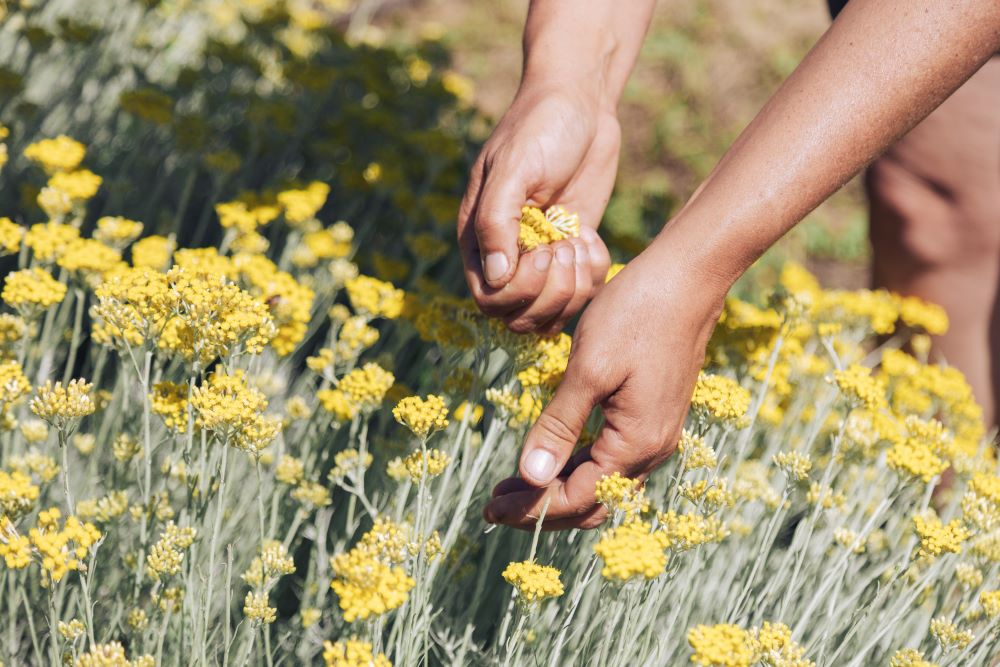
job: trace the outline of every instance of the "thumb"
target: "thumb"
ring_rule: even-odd
[[[480,250],[484,279],[491,288],[498,289],[506,285],[515,273],[519,255],[518,243],[520,211],[526,200],[526,190],[515,170],[494,165],[483,187],[477,208],[474,226]]]
[[[544,486],[553,480],[571,457],[591,411],[601,401],[595,385],[585,380],[575,365],[571,363],[553,398],[541,413],[528,433],[520,459],[520,474],[524,480],[536,486]]]

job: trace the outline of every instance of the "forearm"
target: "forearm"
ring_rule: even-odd
[[[898,2],[854,0],[738,139],[692,199],[661,234],[650,250],[665,257],[682,257],[692,270],[700,268],[725,289],[776,240],[948,97],[1000,47],[1000,5],[994,0],[933,0]]]
[[[613,109],[617,106],[642,44],[656,0],[566,0],[531,0],[524,33],[524,67],[521,88],[554,85],[562,87],[572,86],[594,99],[606,108]]]

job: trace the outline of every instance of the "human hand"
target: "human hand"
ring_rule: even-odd
[[[595,485],[602,476],[617,472],[641,479],[671,455],[678,440],[710,336],[719,317],[728,283],[706,272],[674,250],[654,245],[634,260],[606,286],[585,311],[576,330],[567,370],[554,396],[527,435],[520,460],[520,476],[499,482],[483,515],[487,521],[532,530],[545,502],[549,503],[544,522],[545,529],[594,528],[604,520],[607,512],[595,502]],[[593,445],[572,453],[592,409],[600,404],[605,422]]]
[[[502,318],[512,332],[556,333],[602,287],[610,262],[609,253],[596,231],[615,181],[620,143],[620,128],[614,112],[604,107],[595,97],[566,88],[525,84],[483,148],[472,169],[468,186],[459,212],[457,229],[467,281],[473,297],[485,314]],[[581,236],[542,246],[520,256],[518,243],[520,212],[525,203],[543,208],[558,204],[580,216]]]

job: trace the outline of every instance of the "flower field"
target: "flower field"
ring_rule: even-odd
[[[931,338],[949,325],[939,306],[882,292],[826,290],[802,266],[789,264],[749,302],[730,298],[711,341],[677,452],[643,484],[619,475],[602,478],[594,492],[610,516],[598,530],[525,533],[486,525],[480,514],[493,486],[517,466],[520,443],[565,370],[572,338],[517,336],[480,314],[467,298],[454,237],[455,214],[483,121],[469,104],[471,83],[449,69],[448,53],[433,34],[405,50],[381,47],[337,0],[92,0],[0,2],[0,665],[205,665],[457,665],[946,666],[995,664],[1000,651],[1000,471],[979,410],[960,372],[928,361]],[[572,232],[572,214],[526,209],[521,231],[526,247]]]

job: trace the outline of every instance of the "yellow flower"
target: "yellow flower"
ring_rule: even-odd
[[[165,381],[154,384],[149,396],[152,412],[161,417],[166,427],[178,433],[186,432],[188,425],[188,390],[187,386]]]
[[[409,592],[416,583],[401,567],[389,564],[380,559],[371,547],[362,542],[348,552],[337,555],[330,559],[334,577],[331,587],[338,597],[340,606],[346,621],[364,620],[373,615],[378,616],[399,607],[407,600]]]
[[[74,203],[88,200],[95,196],[103,180],[100,176],[86,169],[79,169],[74,171],[63,171],[57,172],[51,176],[48,182],[48,187],[64,192]]]
[[[392,413],[397,422],[407,427],[419,438],[425,439],[433,432],[448,427],[448,409],[443,396],[430,394],[425,399],[418,396],[412,396],[402,399],[393,409]]]
[[[105,644],[101,644],[91,647],[89,651],[80,655],[74,663],[74,667],[155,667],[155,659],[149,655],[143,655],[131,661],[127,659],[124,647],[118,641]]]
[[[137,241],[131,248],[133,266],[137,268],[147,268],[159,271],[164,271],[170,266],[171,258],[176,248],[176,244],[173,238],[153,235]]]
[[[640,480],[625,477],[617,472],[610,475],[603,475],[597,483],[595,488],[596,500],[607,508],[612,513],[620,511],[631,517],[647,511],[649,507],[649,503],[645,496],[643,485]]]
[[[192,527],[178,527],[171,520],[165,527],[159,539],[153,546],[147,556],[146,563],[148,570],[153,578],[158,579],[178,574],[182,565],[184,553],[193,543],[197,533],[196,529]]]
[[[371,317],[383,317],[389,319],[394,319],[402,313],[405,295],[403,290],[395,288],[392,284],[369,276],[360,275],[345,282],[345,287],[350,301],[355,310]]]
[[[262,549],[259,556],[255,557],[248,568],[241,576],[246,583],[256,588],[268,588],[279,577],[294,573],[296,569],[293,561],[282,543],[273,540],[267,542]]]
[[[14,520],[29,512],[39,496],[39,487],[33,484],[31,477],[24,473],[16,470],[10,472],[0,471],[0,517],[4,517]]]
[[[908,326],[925,330],[929,334],[939,336],[944,334],[948,331],[949,323],[947,312],[940,306],[913,296],[899,297],[899,318]]]
[[[140,236],[143,230],[143,224],[120,216],[103,216],[97,220],[97,228],[94,233],[94,238],[103,243],[119,249],[123,248]]]
[[[540,565],[532,561],[510,562],[502,573],[504,580],[514,586],[522,600],[529,604],[541,601],[550,597],[560,597],[564,591],[563,585],[560,579],[560,571],[553,567]]]
[[[995,619],[1000,617],[1000,590],[984,591],[980,593],[979,601],[988,619]]]
[[[923,660],[923,653],[915,649],[903,649],[896,652],[890,660],[890,667],[937,667],[938,664]]]
[[[339,380],[337,388],[355,410],[363,411],[370,411],[379,407],[387,392],[395,382],[395,378],[393,374],[374,363],[367,363],[363,367],[352,370]]]
[[[604,560],[602,575],[609,580],[625,581],[633,577],[641,575],[647,579],[652,579],[662,574],[667,562],[666,549],[670,540],[663,531],[652,531],[652,525],[643,521],[632,521],[604,532],[594,548],[595,553]]]
[[[73,379],[66,386],[59,382],[54,384],[50,381],[38,389],[36,397],[32,400],[30,405],[32,413],[57,428],[64,428],[71,422],[92,414],[95,410],[95,404],[91,392],[93,385],[81,379]]]
[[[957,625],[949,621],[944,617],[939,617],[932,620],[930,626],[930,632],[944,651],[948,651],[954,649],[960,650],[964,648],[971,642],[974,637],[972,632],[967,630],[960,630]]]
[[[837,386],[844,395],[852,404],[863,407],[868,410],[874,411],[887,407],[885,383],[879,378],[873,377],[870,368],[857,364],[853,364],[844,370],[835,372],[833,376]]]
[[[231,375],[217,371],[212,374],[206,383],[192,390],[190,403],[196,414],[195,425],[213,433],[222,441],[243,450],[256,457],[277,435],[281,427],[280,419],[263,415],[269,403],[264,394],[247,384],[243,371],[236,370]]]
[[[812,462],[809,457],[799,452],[788,451],[790,452],[780,452],[774,456],[774,464],[785,473],[790,480],[803,481],[809,478],[809,473],[812,467]]]
[[[335,642],[325,641],[323,647],[323,659],[326,667],[392,667],[391,663],[384,654],[380,653],[375,654],[370,643],[354,639]]]
[[[278,193],[277,200],[284,210],[285,219],[293,226],[299,226],[315,219],[316,215],[326,202],[330,189],[328,185],[320,182],[312,182],[304,189],[291,189]]]
[[[886,455],[886,462],[890,468],[922,480],[927,484],[936,476],[944,472],[950,466],[947,462],[936,455],[932,449],[924,442],[915,438],[908,438],[893,445]]]
[[[277,617],[277,609],[269,606],[269,597],[268,593],[256,593],[251,591],[247,593],[245,600],[243,611],[246,618],[252,622],[267,624],[273,623]]]
[[[74,170],[82,161],[86,152],[84,145],[64,135],[60,135],[54,138],[42,140],[31,144],[25,148],[24,153],[25,157],[39,164],[49,172]]]
[[[749,667],[753,664],[755,655],[752,636],[745,630],[733,624],[721,624],[711,626],[699,625],[688,631],[687,640],[694,652],[691,658],[692,663],[706,667]]]
[[[678,514],[672,510],[665,513],[658,513],[658,521],[661,529],[666,535],[668,539],[667,546],[676,551],[685,551],[701,545],[716,542],[721,542],[729,533],[717,517],[706,517],[699,514]]]
[[[414,482],[435,477],[443,473],[451,461],[451,457],[443,451],[435,449],[430,449],[425,453],[421,451],[417,451],[411,454],[403,460],[410,477]]]
[[[84,277],[94,277],[101,278],[113,271],[128,267],[121,259],[120,252],[98,241],[90,239],[76,239],[66,244],[56,261],[57,265],[71,272],[78,272]]]
[[[732,424],[738,424],[748,411],[750,403],[750,393],[733,380],[724,376],[701,373],[695,386],[692,401],[692,408],[709,418],[713,418]]]
[[[299,459],[292,456],[286,455],[281,457],[275,469],[275,477],[278,482],[285,484],[295,486],[304,479],[304,463]]]
[[[60,621],[57,625],[58,632],[62,635],[64,639],[71,642],[83,636],[86,630],[82,622],[78,619],[73,619],[67,623],[67,622]]]
[[[18,253],[20,247],[21,241],[25,233],[24,228],[16,224],[6,217],[0,217],[0,256]]]
[[[543,213],[539,208],[524,205],[521,212],[519,242],[523,251],[529,251],[543,244],[549,244],[562,239],[579,236],[579,219],[576,214],[570,213],[560,206],[552,206]]]
[[[10,306],[18,310],[26,319],[44,309],[61,302],[65,296],[67,289],[65,285],[55,280],[49,272],[44,269],[36,267],[29,269],[25,269],[7,274],[0,298]]]
[[[291,497],[295,500],[311,508],[319,508],[327,506],[331,504],[331,497],[328,489],[320,483],[307,480],[302,480],[298,485],[291,493]]]
[[[944,525],[932,510],[927,510],[925,513],[915,516],[913,520],[916,532],[921,541],[921,545],[918,556],[925,559],[932,560],[945,553],[961,553],[962,544],[970,534],[958,518]]]

